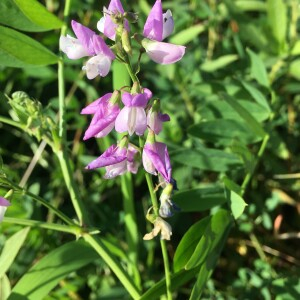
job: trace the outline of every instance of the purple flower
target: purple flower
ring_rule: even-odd
[[[172,16],[172,14],[170,10],[163,14],[161,0],[157,0],[152,8],[144,26],[143,34],[146,38],[141,41],[142,45],[145,49],[149,57],[155,62],[161,64],[169,64],[174,63],[180,60],[183,56],[185,52],[185,47],[183,46],[166,43],[162,42],[162,40],[169,36],[173,32],[174,26],[174,22]]]
[[[172,171],[168,152],[167,147],[164,143],[157,142],[151,143],[146,142],[145,146],[144,147],[142,157],[144,169],[149,173],[157,176],[157,172],[160,173],[166,182],[170,183],[171,179],[171,171]]]
[[[122,97],[122,101],[125,106],[121,111],[118,116],[115,123],[115,127],[116,131],[121,133],[128,131],[129,135],[131,135],[135,132],[138,135],[143,135],[147,127],[147,119],[146,114],[144,108],[146,107],[148,100],[152,97],[152,93],[149,89],[144,89],[143,93],[131,94],[127,92],[123,93]]]
[[[85,169],[92,169],[104,167],[106,168],[106,173],[103,177],[107,179],[113,178],[119,175],[121,175],[128,171],[136,174],[138,168],[138,164],[135,160],[135,155],[137,154],[138,150],[131,145],[127,146],[129,148],[121,146],[122,140],[119,145],[113,145],[106,150],[102,155],[90,163]]]
[[[170,118],[168,114],[163,114],[155,109],[152,106],[147,115],[147,124],[150,129],[153,130],[156,135],[158,135],[162,130],[162,123],[168,121],[170,121]]]
[[[11,205],[9,201],[2,197],[0,197],[0,221],[1,223],[4,217],[4,215],[6,211],[7,207]]]
[[[100,138],[106,136],[114,127],[116,119],[120,111],[119,105],[115,104],[110,101],[112,97],[113,93],[108,93],[90,104],[81,111],[81,114],[94,114],[90,125],[86,131],[83,140],[86,140],[92,137]]]
[[[124,14],[124,10],[120,1],[118,0],[111,0],[110,5],[109,3],[108,10],[105,6],[103,9],[104,17],[103,17],[98,21],[97,26],[98,30],[102,33],[107,37],[114,41],[115,39],[116,32],[118,25],[113,21],[113,17],[116,16]],[[125,29],[129,32],[130,31],[128,21],[126,20],[125,19],[124,24]]]
[[[79,23],[73,20],[72,19],[71,25],[77,39],[70,36],[69,35],[60,37],[60,49],[71,59],[76,59],[81,58],[85,56],[92,56],[87,62],[83,69],[86,70],[87,75],[88,79],[92,79],[99,75],[103,77],[107,75],[110,69],[111,63],[115,58],[114,54],[101,37],[97,35],[93,31]]]

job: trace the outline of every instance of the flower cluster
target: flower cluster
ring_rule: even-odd
[[[161,232],[161,238],[169,240],[172,233],[170,225],[162,219],[173,215],[173,211],[177,208],[170,199],[174,188],[176,189],[175,181],[172,177],[172,171],[167,146],[163,143],[156,141],[156,136],[162,131],[163,123],[170,120],[169,116],[161,112],[159,99],[153,99],[152,91],[142,87],[136,77],[131,88],[125,87],[106,94],[93,102],[82,110],[81,114],[92,114],[92,120],[84,135],[84,140],[92,138],[101,138],[107,136],[114,128],[117,132],[125,134],[118,143],[111,146],[100,156],[87,165],[85,169],[106,168],[105,178],[113,178],[127,172],[136,173],[141,161],[146,172],[158,177],[163,190],[160,197],[160,204],[159,215],[147,214],[147,219],[155,225],[153,231],[145,236],[144,240],[152,238]],[[89,57],[83,68],[86,72],[88,79],[92,79],[99,75],[103,77],[108,74],[112,62],[115,58],[131,69],[130,58],[132,52],[130,34],[130,24],[137,21],[137,14],[124,11],[120,0],[112,0],[107,8],[103,8],[104,15],[97,24],[97,29],[102,33],[103,37],[86,27],[73,20],[71,24],[76,37],[66,36],[60,36],[60,49],[71,59],[76,59],[84,57]],[[171,11],[163,13],[161,0],[157,0],[152,9],[146,21],[142,35],[135,33],[131,35],[141,47],[141,53],[146,53],[150,59],[159,64],[170,64],[179,61],[185,53],[185,47],[168,43],[162,41],[172,33],[174,28],[174,23]],[[137,146],[131,143],[130,138],[134,135],[139,135],[142,146]],[[108,47],[104,38],[108,38],[113,45]],[[148,130],[146,142],[142,139]]]

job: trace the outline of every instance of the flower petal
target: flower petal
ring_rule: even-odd
[[[61,50],[62,51],[66,54],[69,59],[78,59],[87,56],[89,56],[89,54],[86,50],[82,45],[79,40],[68,35],[65,37],[66,36],[61,36],[59,42],[59,46]]]
[[[106,167],[106,174],[104,176],[105,179],[110,179],[123,174],[127,171],[127,165],[126,160],[123,161],[116,164],[112,165]]]
[[[151,59],[155,62],[161,64],[171,64],[176,62],[180,60],[183,56],[185,52],[185,47],[183,46],[173,44],[169,43],[160,42],[152,41],[147,39],[143,39],[142,42],[143,47],[146,49],[146,52]]]
[[[130,107],[125,106],[120,112],[116,119],[115,124],[115,130],[120,133],[128,131],[128,124],[127,126],[128,120],[130,109]]]
[[[5,207],[7,207],[11,205],[11,203],[3,197],[0,197],[0,206]]]
[[[171,11],[169,10],[167,10],[167,12],[163,14],[163,29],[162,40],[163,40],[170,35],[171,35],[174,29],[174,22]]]
[[[143,151],[142,158],[143,166],[146,172],[151,173],[149,174],[157,175],[156,169],[155,168],[150,157],[148,156],[147,151]]]
[[[147,95],[143,93],[144,94],[137,94],[133,95],[133,100],[132,98],[131,106],[138,107],[145,107],[147,105],[148,99]]]
[[[109,5],[107,10],[104,6],[103,13],[104,11],[104,17],[100,19],[97,25],[98,30],[104,34],[104,35],[112,40],[115,40],[116,30],[118,26],[117,24],[112,21],[111,15],[115,15],[119,13],[124,14],[124,10],[120,1],[118,0],[112,0]],[[126,21],[125,19],[124,24],[125,29],[129,32],[130,31],[129,24],[127,20]]]
[[[145,111],[142,107],[136,107],[136,113],[135,126],[135,130],[134,130],[137,135],[143,135],[144,133],[147,128],[147,119]]]
[[[163,33],[163,16],[162,5],[161,0],[157,0],[151,10],[145,23],[143,33],[144,36],[150,39],[158,41],[162,41]]]
[[[118,148],[116,145],[113,145],[107,149],[101,156],[94,160],[86,166],[86,169],[93,169],[107,166],[116,164],[126,160],[126,155],[127,149],[119,149],[120,150],[126,150],[124,151],[118,152]]]
[[[100,105],[104,105],[107,104],[108,100],[111,98],[112,94],[113,93],[108,93],[106,94],[100,98],[94,101],[84,108],[82,109],[81,114],[95,114],[97,110],[98,110]]]
[[[111,49],[108,47],[104,41],[101,36],[95,35],[93,37],[93,41],[94,49],[96,54],[101,54],[111,59],[111,60],[115,59],[115,56]]]
[[[94,56],[87,61],[85,66],[83,68],[86,72],[88,80],[89,79],[93,79],[98,75],[102,76],[100,77],[105,77],[108,73],[110,69],[111,63],[111,59],[108,57],[101,54]]]
[[[117,105],[114,109],[108,110],[110,109],[106,109],[103,111],[101,110],[95,114],[92,120],[90,125],[86,131],[83,139],[86,140],[92,137],[103,137],[105,136],[113,129],[116,117],[118,116],[120,110],[118,106]]]
[[[124,92],[122,95],[122,100],[123,104],[127,107],[129,107],[133,106],[132,103],[132,102],[134,95],[131,94],[127,92]]]
[[[96,34],[92,30],[73,20],[72,19],[71,24],[72,28],[76,36],[82,45],[89,54],[90,55],[95,55],[95,53],[93,43],[92,41],[93,37]]]

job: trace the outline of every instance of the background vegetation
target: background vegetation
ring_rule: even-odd
[[[186,272],[186,278],[174,288],[176,299],[188,299],[192,293],[193,297],[205,299],[300,299],[300,254],[299,249],[300,227],[299,215],[300,167],[299,151],[300,63],[300,8],[298,0],[200,0],[163,1],[164,10],[171,8],[175,22],[175,32],[169,42],[186,45],[186,56],[176,65],[162,66],[153,64],[144,56],[140,76],[143,86],[150,88],[161,101],[163,111],[171,116],[171,121],[165,124],[160,139],[168,145],[173,171],[179,190],[172,199],[182,210],[169,220],[173,229],[172,239],[167,245],[174,271]],[[40,21],[44,17],[39,13],[34,20],[6,15],[6,0],[0,3],[0,97],[1,156],[3,161],[0,190],[2,197],[11,187],[4,177],[17,186],[24,187],[26,192],[15,189],[6,217],[52,222],[57,222],[56,215],[35,202],[31,194],[39,196],[71,217],[75,215],[59,162],[49,146],[36,138],[38,128],[42,131],[43,126],[34,117],[24,125],[13,111],[8,98],[17,98],[16,91],[22,91],[42,103],[44,113],[55,120],[59,108],[56,57],[59,53],[58,44],[61,24],[58,19],[63,20],[64,1],[48,0],[40,2],[57,17],[47,25]],[[120,72],[117,63],[108,77],[89,81],[81,69],[82,61],[70,61],[64,57],[67,108],[66,115],[68,151],[71,158],[74,177],[93,224],[101,231],[100,235],[130,274],[127,258],[134,251],[128,243],[126,216],[121,181],[127,179],[103,180],[103,169],[87,173],[83,167],[117,139],[113,135],[99,140],[81,141],[90,118],[79,114],[81,109],[94,100],[113,89],[112,82],[126,80],[126,74]],[[44,299],[129,299],[128,293],[101,258],[82,244],[76,267],[68,268],[68,256],[61,260],[65,275]],[[47,254],[64,245],[71,248],[65,253],[72,253],[74,235],[40,228],[23,229],[20,235],[27,240],[23,243],[17,235],[21,249],[8,270],[1,269],[5,247],[12,249],[10,237],[24,227],[4,220],[0,230],[0,246],[3,250],[0,260],[0,293],[7,294],[32,266]],[[164,278],[163,264],[158,240],[144,242],[141,237],[152,228],[144,219],[149,202],[149,193],[141,167],[132,185],[138,227],[135,246],[138,251],[137,265],[145,291]],[[108,1],[72,0],[69,18],[95,29],[103,7]],[[153,3],[145,0],[123,2],[125,10],[139,12],[139,20],[135,27],[141,32],[146,17]],[[22,44],[23,39],[30,37],[51,51],[40,56]],[[145,298],[154,299],[160,294],[155,290]],[[227,215],[233,213],[234,223]],[[197,244],[201,249],[199,254],[196,248]],[[188,260],[194,256],[195,262]]]

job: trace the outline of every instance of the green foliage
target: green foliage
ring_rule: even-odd
[[[149,88],[160,101],[162,112],[170,115],[171,121],[166,123],[157,140],[167,143],[172,164],[172,174],[179,188],[172,195],[172,199],[181,209],[169,221],[172,226],[172,240],[166,243],[171,265],[171,290],[175,299],[300,299],[298,238],[299,224],[299,146],[300,131],[299,4],[297,0],[254,0],[194,1],[163,1],[164,11],[171,8],[175,24],[175,33],[166,41],[187,46],[186,54],[180,63],[159,67],[142,54],[141,61],[134,59],[132,64],[144,87]],[[81,142],[91,117],[78,114],[83,107],[112,90],[130,86],[131,80],[124,64],[114,61],[111,75],[90,82],[80,70],[86,60],[58,59],[59,28],[65,23],[56,16],[63,16],[63,1],[42,1],[1,0],[0,5],[0,93],[0,116],[1,136],[0,159],[0,197],[12,191],[11,203],[0,226],[0,299],[130,299],[157,299],[167,293],[164,266],[158,240],[144,242],[141,237],[153,227],[144,219],[150,202],[142,167],[136,176],[128,176],[111,181],[103,179],[103,169],[86,173],[83,168],[118,139],[117,135]],[[80,22],[96,31],[96,24],[102,15],[99,2],[73,0],[69,17]],[[57,86],[57,67],[52,64],[64,63],[64,76],[66,92],[64,120],[68,133],[62,143],[59,134],[60,119]],[[133,25],[140,33],[153,1],[142,0],[123,3],[127,10],[139,12],[139,22]],[[80,225],[72,204],[73,189],[78,189],[91,223]],[[62,230],[67,226],[54,209],[63,212],[72,222],[70,233],[42,227],[52,223]],[[80,239],[98,233],[102,248],[96,253],[89,244]],[[30,233],[12,220],[34,221]],[[133,51],[139,52],[139,45],[132,39]],[[72,175],[65,182],[65,172]],[[67,150],[64,155],[60,151],[64,146]],[[70,164],[61,164],[67,157]],[[70,185],[73,179],[76,187]],[[120,281],[120,275],[127,283]]]
[[[68,243],[54,250],[44,257],[27,272],[18,282],[16,286],[12,289],[12,293],[9,297],[10,300],[27,298],[32,299],[42,299],[56,286],[58,282],[68,274],[94,261],[97,257],[95,251],[82,241],[76,241]]]
[[[60,28],[64,23],[54,15],[49,12],[45,7],[35,0],[29,0],[25,1],[19,0],[2,0],[0,4],[0,22],[5,25],[24,31],[36,32],[41,31],[45,31],[53,29]]]

